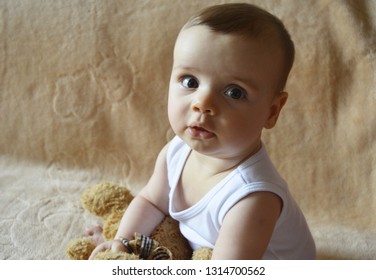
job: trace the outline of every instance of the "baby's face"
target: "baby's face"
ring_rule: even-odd
[[[226,35],[213,32],[205,26],[195,26],[184,30],[180,33],[175,46],[173,67],[170,82],[168,112],[171,125],[175,133],[179,136],[193,149],[203,154],[223,159],[234,158],[243,158],[253,153],[259,148],[261,132],[264,127],[269,128],[274,126],[276,119],[272,117],[276,110],[278,115],[280,108],[276,108],[275,104],[279,97],[275,92],[282,67],[281,55],[274,46],[269,45],[259,40],[246,39],[238,35]]]

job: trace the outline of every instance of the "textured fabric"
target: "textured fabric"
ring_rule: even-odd
[[[221,0],[159,0],[147,1],[135,0],[113,1],[93,0],[89,1],[1,0],[0,6],[0,259],[65,259],[65,247],[71,239],[85,235],[85,228],[98,221],[80,208],[80,193],[88,186],[106,181],[129,186],[135,195],[150,177],[157,153],[172,138],[167,119],[166,102],[174,41],[182,25],[202,7],[225,2]],[[319,258],[330,259],[376,259],[376,59],[376,0],[244,0],[258,5],[281,18],[290,32],[296,47],[296,59],[286,89],[290,94],[276,127],[264,133],[263,140],[273,161],[305,214],[316,242]]]
[[[174,198],[177,191],[180,176],[183,170],[185,162],[190,153],[190,149],[180,138],[176,137],[169,144],[167,160],[170,188],[170,196],[169,209],[171,217],[179,221],[182,234],[187,238],[194,250],[203,247],[214,248],[224,218],[227,213],[239,200],[252,193],[261,191],[274,193],[282,199],[283,208],[277,222],[269,245],[263,257],[265,259],[316,259],[315,245],[303,214],[291,195],[284,180],[278,174],[268,156],[264,144],[258,152],[239,166],[214,187],[196,204],[182,211],[176,211],[174,204]]]

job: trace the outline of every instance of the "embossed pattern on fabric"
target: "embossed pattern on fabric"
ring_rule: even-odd
[[[80,193],[88,186],[105,181],[112,181],[130,188],[136,194],[147,181],[153,169],[155,159],[159,151],[173,135],[167,120],[167,94],[174,42],[180,28],[192,14],[209,5],[224,2],[219,0],[187,1],[180,0],[128,1],[43,1],[5,0],[0,3],[0,259],[64,259],[66,243],[85,234],[85,228],[99,221],[83,211],[79,204]],[[282,18],[296,43],[296,60],[286,89],[289,93],[289,98],[276,127],[263,135],[268,152],[289,185],[292,193],[301,206],[311,227],[318,248],[319,258],[376,259],[376,128],[376,37],[376,2],[372,0],[359,1],[295,0],[249,0]]]

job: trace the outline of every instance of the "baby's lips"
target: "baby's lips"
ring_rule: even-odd
[[[197,138],[206,139],[210,139],[214,137],[215,135],[214,133],[209,131],[202,127],[196,126],[192,126],[188,128],[189,132],[190,133],[192,137]]]

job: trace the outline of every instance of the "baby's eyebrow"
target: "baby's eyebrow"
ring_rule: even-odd
[[[249,77],[233,76],[230,78],[234,81],[242,83],[247,85],[248,87],[253,89],[257,91],[259,88],[255,82],[254,81],[254,80]]]
[[[187,66],[181,65],[176,65],[178,66],[174,66],[173,69],[173,70],[186,71],[197,71],[198,69],[194,67]]]

